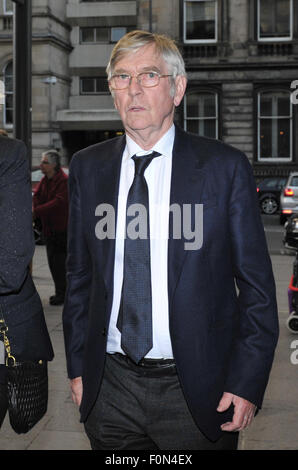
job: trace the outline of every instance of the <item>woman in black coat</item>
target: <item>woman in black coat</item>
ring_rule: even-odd
[[[42,305],[30,274],[29,267],[34,251],[34,242],[32,226],[32,201],[30,175],[25,145],[20,141],[6,137],[0,135],[0,222],[1,226],[0,235],[0,318],[4,318],[8,330],[7,333],[10,343],[12,355],[18,360],[52,360],[54,355],[44,316]],[[1,340],[0,345],[0,396],[0,427],[6,412],[6,385],[5,366],[3,362],[3,343]],[[0,334],[0,339],[4,340]]]

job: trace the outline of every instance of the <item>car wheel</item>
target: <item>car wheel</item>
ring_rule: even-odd
[[[268,195],[263,198],[260,203],[261,209],[264,214],[271,215],[276,213],[278,209],[278,203],[275,197],[271,196]]]

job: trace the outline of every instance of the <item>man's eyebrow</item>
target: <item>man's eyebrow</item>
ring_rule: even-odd
[[[115,69],[113,75],[116,74],[129,74],[129,72],[124,69]]]
[[[153,65],[154,66],[148,66],[141,69],[138,73],[148,72],[151,71],[159,73],[161,73],[161,70],[157,67]],[[120,69],[115,69],[113,75],[118,74],[126,74],[130,75],[131,73],[128,71],[122,68]]]
[[[161,73],[161,71],[158,67],[154,66],[148,66],[150,67],[145,67],[141,70],[144,72],[152,71],[154,72]]]

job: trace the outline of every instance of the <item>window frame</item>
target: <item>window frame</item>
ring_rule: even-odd
[[[288,37],[275,37],[261,38],[260,35],[260,4],[261,0],[257,0],[257,12],[256,16],[257,22],[256,20],[257,26],[257,41],[260,42],[286,42],[291,41],[293,40],[294,28],[294,21],[293,0],[289,0],[290,2],[290,36]]]
[[[79,92],[80,96],[96,96],[105,95],[109,94],[109,89],[105,90],[107,91],[102,91],[84,92],[82,89],[82,81],[85,79],[93,79],[95,86],[95,91],[96,89],[96,80],[99,79],[105,79],[106,81],[106,77],[104,76],[88,76],[84,77],[80,76],[79,79]]]
[[[188,91],[185,95],[183,101],[183,127],[186,132],[187,130],[187,121],[194,121],[215,120],[216,126],[216,136],[211,138],[217,139],[221,138],[220,137],[220,95],[219,90],[211,88],[195,88]],[[216,116],[212,117],[207,117],[202,118],[198,117],[194,118],[187,118],[187,96],[194,94],[198,95],[201,94],[208,94],[206,93],[215,95],[215,102]],[[205,137],[209,138],[211,137],[196,134]]]
[[[217,0],[183,0],[183,40],[184,44],[214,44],[218,43],[218,38],[219,34],[218,32],[219,22],[219,1]],[[187,39],[186,36],[186,2],[189,2],[198,3],[203,1],[214,1],[215,3],[215,38],[213,39]]]
[[[291,94],[289,90],[285,87],[263,87],[256,90],[256,101],[257,105],[256,114],[257,118],[256,129],[256,162],[260,164],[273,163],[292,163],[294,160],[294,127],[295,115],[292,102],[290,98]],[[261,148],[260,131],[260,123],[261,119],[267,119],[272,121],[274,119],[278,119],[283,116],[276,116],[260,117],[260,101],[262,93],[270,93],[273,95],[280,92],[285,93],[285,92],[289,93],[290,111],[290,115],[283,118],[290,120],[290,156],[287,158],[280,157],[280,158],[271,157],[267,158],[261,158],[260,153]]]
[[[126,29],[126,33],[129,32],[129,28],[126,26],[106,26],[102,27],[98,26],[89,26],[87,27],[80,27],[80,44],[84,45],[101,44],[116,44],[117,41],[112,41],[112,29],[119,28],[124,28]],[[108,30],[108,37],[107,41],[103,40],[98,42],[97,38],[96,31],[98,28],[104,28]],[[83,29],[88,29],[93,30],[93,41],[83,41],[82,38]]]
[[[7,122],[6,115],[7,109],[11,109],[12,108],[7,108],[6,99],[7,95],[12,95],[12,99],[14,99],[14,94],[13,90],[8,92],[7,93],[6,86],[6,71],[7,67],[11,64],[12,68],[12,74],[10,75],[12,78],[12,82],[13,80],[13,61],[9,60],[5,65],[3,69],[3,80],[5,88],[5,95],[3,107],[2,113],[3,111],[3,124],[4,128],[13,128],[13,123],[14,119],[13,114],[13,106],[12,109],[12,122]]]
[[[8,10],[7,7],[7,0],[3,0],[3,11],[4,15],[10,16],[13,15],[13,3],[12,6],[12,10]]]
[[[82,37],[83,35],[83,29],[91,29],[93,32],[93,38],[95,38],[95,32],[96,28],[94,27],[80,27],[80,44],[94,44],[95,42],[96,41],[89,42],[91,41],[83,41]]]

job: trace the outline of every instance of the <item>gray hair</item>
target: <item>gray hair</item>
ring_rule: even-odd
[[[53,149],[51,149],[42,153],[42,157],[47,157],[50,164],[54,164],[56,165],[55,170],[58,171],[60,170],[61,164],[60,155],[57,150]]]
[[[136,30],[126,34],[118,41],[113,50],[108,64],[106,70],[109,81],[113,73],[116,63],[123,58],[126,54],[136,52],[145,45],[154,44],[156,49],[157,53],[161,55],[168,66],[168,70],[172,77],[173,85],[175,81],[175,78],[179,75],[186,76],[185,65],[181,54],[174,40],[164,35],[144,31]],[[174,87],[173,87],[172,94],[174,90]]]

